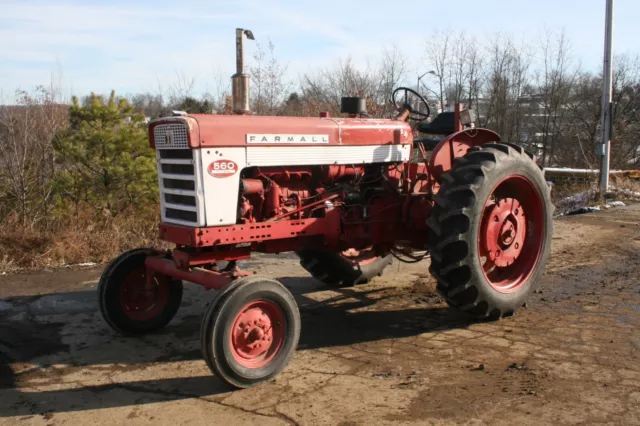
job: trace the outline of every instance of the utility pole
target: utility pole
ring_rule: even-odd
[[[609,187],[610,157],[610,148],[612,136],[613,114],[613,100],[612,96],[613,88],[613,51],[614,17],[614,0],[606,0],[606,18],[605,33],[604,56],[603,83],[602,116],[601,114],[602,124],[601,126],[602,132],[600,152],[601,156],[600,181],[600,187],[602,197],[608,191]]]
[[[429,73],[430,72],[426,72],[421,75],[418,76],[417,81],[417,87],[416,91],[419,92],[420,90],[420,82],[423,77]]]

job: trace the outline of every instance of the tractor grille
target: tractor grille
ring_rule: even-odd
[[[163,222],[172,223],[188,226],[204,226],[205,217],[201,183],[200,150],[192,150],[188,148],[187,126],[182,124],[157,125],[154,130],[154,141],[157,149],[156,153],[160,191],[160,197]],[[172,132],[171,136],[166,136],[167,132]]]
[[[186,125],[182,124],[164,124],[154,127],[154,141],[157,149],[182,149],[189,148],[188,139],[188,129]]]

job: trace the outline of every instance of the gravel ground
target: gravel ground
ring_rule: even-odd
[[[200,355],[198,336],[201,316],[215,294],[187,285],[180,313],[163,331],[139,338],[119,337],[106,326],[97,310],[95,289],[101,268],[0,276],[0,424],[14,425],[113,424],[330,424],[544,424],[640,424],[640,208],[633,206],[556,220],[552,257],[540,291],[514,318],[480,324],[448,308],[434,292],[435,283],[428,274],[428,261],[413,265],[392,265],[384,276],[367,285],[338,291],[330,290],[306,275],[292,256],[260,257],[248,265],[259,273],[280,279],[296,294],[304,321],[299,349],[286,371],[274,380],[251,389],[233,392],[211,374]]]

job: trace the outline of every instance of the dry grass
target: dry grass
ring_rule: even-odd
[[[623,178],[614,178],[611,183],[613,191],[616,195],[629,197],[627,198],[636,200],[640,199],[640,181],[635,179]]]
[[[103,215],[97,217],[89,212],[84,213],[62,223],[57,223],[49,230],[44,231],[24,227],[11,218],[0,224],[0,272],[12,272],[23,269],[53,268],[87,262],[103,263],[109,260],[123,251],[131,248],[151,246],[155,247],[164,246],[157,238],[157,220],[155,212],[122,214],[115,218]]]
[[[125,250],[137,247],[152,247],[167,248],[169,245],[157,239],[157,212],[154,207],[144,212],[136,211],[126,212],[114,217],[89,211],[85,211],[54,224],[46,231],[22,226],[13,218],[9,218],[0,223],[0,273],[29,269],[53,268],[87,262],[104,263]],[[556,214],[586,206],[601,204],[597,186],[592,184],[554,186],[552,192],[553,201],[556,206]],[[626,201],[640,201],[640,181],[628,179],[616,179],[612,184],[612,191],[606,197]],[[576,200],[576,194],[583,194]]]
[[[605,204],[605,202],[613,201],[640,202],[640,181],[627,178],[612,178],[610,186],[610,190],[603,199],[597,183],[591,183],[567,185],[554,185],[552,189],[552,200],[556,208],[556,214],[563,213],[589,206],[596,206]]]

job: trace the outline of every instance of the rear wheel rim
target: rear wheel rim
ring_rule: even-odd
[[[505,178],[495,186],[484,207],[478,238],[479,256],[484,275],[491,287],[501,293],[511,293],[519,290],[528,284],[539,262],[544,241],[545,218],[542,198],[534,183],[529,179],[520,175],[512,175]]]
[[[260,368],[265,366],[273,360],[283,347],[285,338],[286,322],[284,314],[281,309],[276,303],[266,300],[257,300],[249,303],[242,308],[235,317],[233,321],[230,336],[230,345],[233,358],[241,366],[249,368]]]
[[[152,320],[163,312],[169,302],[170,284],[168,277],[155,274],[149,283],[147,283],[145,266],[141,266],[127,274],[123,279],[119,295],[120,305],[125,316],[134,321],[140,322]]]

